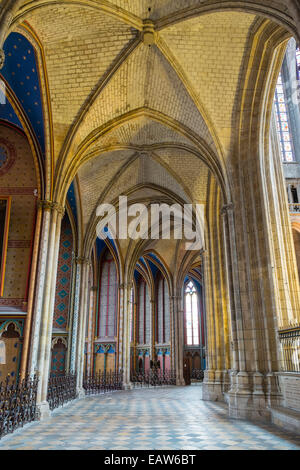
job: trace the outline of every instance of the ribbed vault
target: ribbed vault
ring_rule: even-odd
[[[275,18],[275,10],[288,21],[288,8],[282,8],[281,2],[269,1],[261,8],[256,1],[246,2],[244,10],[236,11],[237,2],[225,2],[222,9],[218,2],[206,1],[200,3],[195,0],[169,2],[165,1],[129,2],[120,0],[102,3],[66,1],[59,2],[39,1],[30,4],[21,1],[16,4],[15,17],[34,31],[43,50],[48,81],[52,116],[50,116],[53,135],[53,145],[55,198],[59,199],[60,187],[75,160],[86,157],[86,152],[93,150],[96,155],[104,147],[118,145],[153,145],[159,142],[187,143],[187,133],[195,136],[223,166],[236,126],[236,101],[241,93],[244,63],[252,44],[254,27],[259,24],[258,13]],[[143,43],[143,22],[149,18],[153,23],[154,42],[150,47]],[[151,113],[164,117],[171,125],[185,129],[180,135],[148,118]],[[139,118],[120,124],[122,117],[139,111]]]

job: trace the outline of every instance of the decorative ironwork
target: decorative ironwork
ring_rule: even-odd
[[[50,377],[48,381],[48,387],[47,400],[49,404],[49,408],[52,410],[61,406],[77,397],[76,390],[76,374],[65,374],[67,375],[60,376]]]
[[[281,365],[281,370],[287,372],[300,372],[300,328],[294,328],[294,329],[282,331],[279,332],[279,337],[280,341],[282,358]]]
[[[200,381],[202,382],[204,378],[204,370],[200,369],[192,369],[190,378],[191,378],[192,381]]]
[[[149,370],[144,372],[132,371],[131,374],[131,379],[130,379],[132,383],[135,388],[137,387],[164,386],[176,385],[176,370],[170,370],[162,371],[158,369],[154,370]]]
[[[103,372],[101,371],[91,375],[85,375],[83,382],[83,387],[85,390],[86,395],[98,394],[103,393],[112,392],[118,390],[122,390],[123,386],[123,370],[117,371],[110,371],[112,370]]]
[[[37,411],[36,404],[37,389],[38,379],[35,375],[32,379],[28,376],[21,380],[11,381],[10,377],[6,378],[5,382],[0,382],[0,438],[5,435],[12,432],[19,427],[23,427],[24,424],[31,422],[39,418]]]

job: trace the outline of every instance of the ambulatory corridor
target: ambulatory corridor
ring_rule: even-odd
[[[114,450],[162,449],[167,450],[245,450],[300,450],[300,437],[271,425],[228,418],[228,413],[225,405],[217,402],[206,402],[201,400],[201,385],[188,387],[148,388],[125,391],[79,399],[53,412],[51,418],[30,424],[11,435],[5,436],[0,442],[0,450],[8,449],[23,450],[61,450],[65,449]]]

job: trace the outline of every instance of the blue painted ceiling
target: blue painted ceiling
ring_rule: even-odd
[[[159,270],[157,266],[148,259],[147,262],[148,260],[149,266],[150,267],[152,274],[154,280],[157,273]]]
[[[152,253],[148,253],[148,256],[152,257],[156,262],[160,264],[160,266],[164,267],[163,266],[163,265],[160,260],[156,255]]]
[[[44,124],[40,86],[36,58],[34,48],[26,38],[18,33],[11,33],[6,40],[3,47],[5,54],[5,61],[4,66],[1,71],[2,76],[13,90],[30,122],[39,144],[43,155],[45,155],[45,147]],[[16,125],[16,118],[7,105],[3,108],[0,104],[0,118],[8,120]]]
[[[69,188],[67,195],[67,199],[71,208],[76,224],[76,226],[78,225],[77,216],[77,209],[76,202],[75,191],[74,182],[72,182]]]
[[[105,248],[109,245],[114,251],[118,258],[118,255],[116,247],[116,246],[113,239],[112,239],[110,234],[108,231],[108,235],[106,241],[106,242],[100,238],[98,236],[96,239],[97,255],[99,259],[99,257],[104,249]],[[105,232],[107,232],[106,230]]]
[[[140,273],[136,270],[134,272],[134,276],[136,283],[137,285],[139,281],[139,280],[141,277]]]
[[[96,242],[97,253],[97,257],[99,258],[102,252],[105,248],[107,246],[105,242],[101,239],[97,237]]]

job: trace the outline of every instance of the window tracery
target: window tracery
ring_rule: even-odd
[[[199,330],[199,319],[198,296],[197,291],[192,281],[189,281],[185,287],[185,345],[200,345]]]

